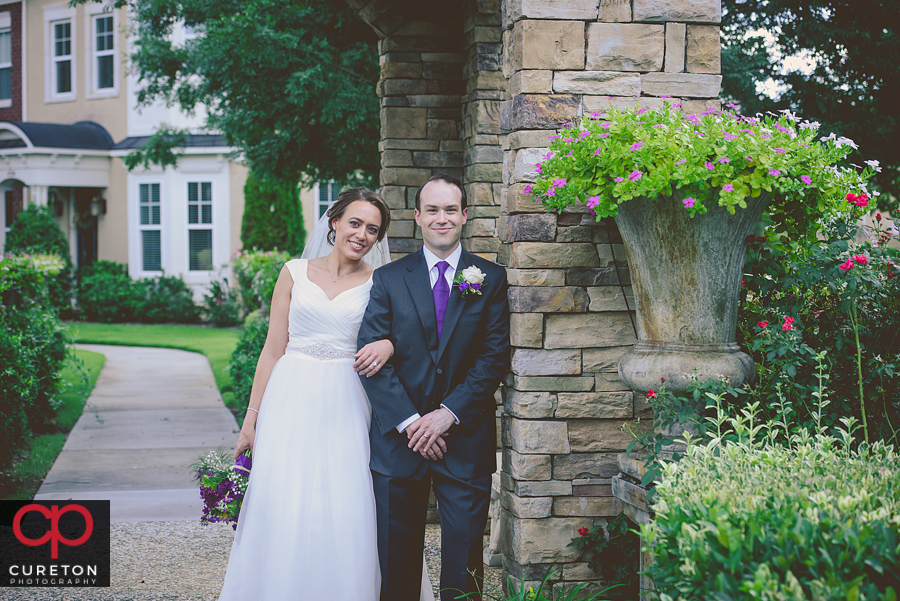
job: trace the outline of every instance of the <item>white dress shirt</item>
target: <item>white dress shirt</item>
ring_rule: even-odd
[[[448,284],[448,289],[452,291],[453,281],[459,262],[461,255],[462,247],[458,244],[455,250],[445,259],[442,259],[437,256],[426,247],[422,247],[428,269],[431,286],[433,290],[439,276],[439,272],[436,264],[442,260],[447,262],[449,266],[445,271],[444,276],[447,280]],[[419,413],[415,413],[397,426],[398,432],[403,433],[410,424],[421,417]],[[455,423],[459,425],[459,421],[455,414],[448,408],[441,404],[441,406],[447,409],[453,415]]]

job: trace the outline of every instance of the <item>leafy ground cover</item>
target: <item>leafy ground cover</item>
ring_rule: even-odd
[[[61,372],[58,399],[60,404],[55,420],[58,431],[34,437],[30,442],[30,446],[21,451],[9,470],[0,476],[0,497],[12,499],[32,499],[62,449],[69,432],[82,414],[84,405],[92,390],[105,360],[102,354],[81,350],[74,350],[74,360],[69,359]]]
[[[202,353],[209,360],[216,382],[225,404],[230,410],[235,411],[235,401],[228,365],[238,340],[238,329],[179,325],[122,324],[74,323],[70,327],[70,334],[75,342],[81,343],[170,348]]]

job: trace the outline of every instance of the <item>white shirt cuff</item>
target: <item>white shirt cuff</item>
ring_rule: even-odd
[[[454,419],[455,425],[459,425],[460,422],[458,418],[453,411],[449,409],[450,408],[443,404],[441,404],[441,407],[446,409],[450,412]]]
[[[398,432],[402,434],[408,426],[421,417],[418,412],[411,416],[402,422],[397,427]]]

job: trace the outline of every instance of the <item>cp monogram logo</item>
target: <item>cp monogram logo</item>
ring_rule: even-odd
[[[17,539],[24,544],[30,546],[39,546],[51,541],[51,559],[58,559],[58,543],[61,542],[68,546],[78,546],[88,541],[93,529],[93,518],[89,511],[81,505],[71,504],[60,510],[58,505],[52,505],[50,509],[38,504],[29,504],[21,508],[14,517],[13,530]],[[40,513],[46,518],[51,520],[51,529],[38,539],[30,539],[24,536],[21,529],[21,522],[24,515],[32,511]],[[74,511],[82,515],[86,521],[85,531],[81,536],[73,540],[64,537],[59,533],[58,524],[60,516],[69,511]]]

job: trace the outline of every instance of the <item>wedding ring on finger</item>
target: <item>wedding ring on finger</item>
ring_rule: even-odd
[[[378,362],[376,361],[374,361],[371,363],[371,367],[376,367],[378,366]]]

